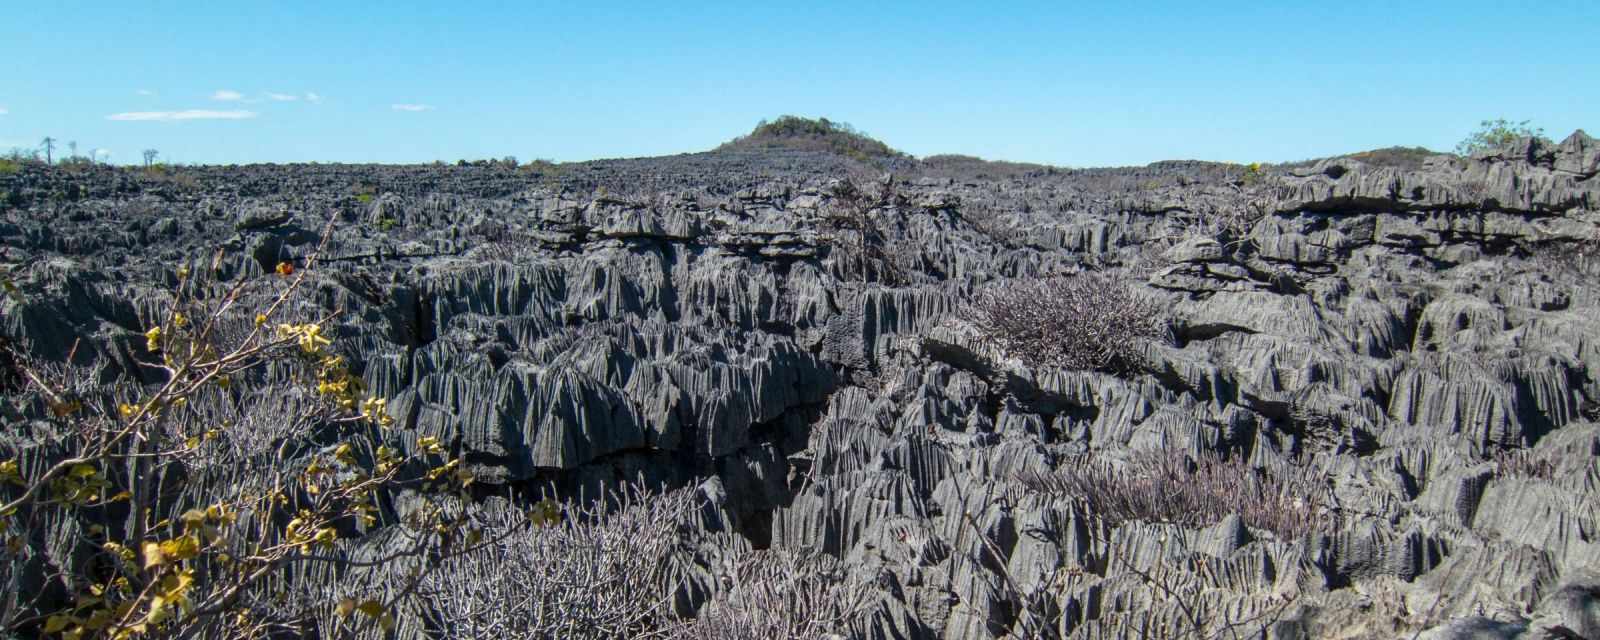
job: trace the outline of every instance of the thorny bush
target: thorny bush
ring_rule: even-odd
[[[863,628],[877,603],[873,584],[849,573],[848,566],[830,556],[791,550],[772,549],[742,555],[721,575],[718,596],[692,621],[678,630],[673,638],[680,640],[765,640],[781,638],[812,640],[834,637],[864,637]]]
[[[746,551],[726,533],[712,533],[700,527],[704,500],[694,488],[653,493],[637,482],[610,495],[612,506],[546,499],[540,516],[531,520],[514,510],[491,506],[485,531],[496,542],[448,561],[426,579],[420,591],[431,604],[428,624],[457,638],[528,640],[547,639],[769,640],[775,638],[813,640],[858,632],[877,602],[870,583],[849,574],[846,566],[830,556],[788,550]]]
[[[984,338],[1005,353],[1033,366],[1052,366],[1078,370],[1126,370],[1138,366],[1142,342],[1164,338],[1167,331],[1165,315],[1155,302],[1136,294],[1123,284],[1101,274],[1085,273],[1073,276],[1012,280],[991,284],[978,293],[964,314]]]
[[[422,590],[433,604],[430,618],[439,629],[448,629],[452,637],[473,639],[606,638],[664,638],[670,634],[674,595],[688,580],[688,544],[702,503],[693,488],[660,493],[649,492],[641,482],[611,495],[615,509],[601,504],[546,499],[542,517],[531,519],[513,508],[487,505],[488,531],[498,542],[449,561],[424,581]]]
[[[1165,522],[1193,527],[1212,526],[1231,514],[1238,514],[1245,524],[1290,539],[1327,529],[1331,510],[1325,498],[1327,481],[1325,474],[1309,466],[1287,465],[1278,473],[1255,468],[1243,460],[1208,454],[1192,457],[1177,451],[1144,452],[1122,465],[1085,457],[1068,463],[1052,473],[1024,473],[1019,479],[1032,490],[1080,501],[1086,513],[1103,519],[1114,526],[1127,521]]]
[[[897,208],[905,203],[903,196],[897,192],[893,175],[879,181],[860,176],[851,176],[835,182],[828,190],[829,203],[823,212],[822,226],[827,232],[834,276],[847,281],[878,282],[892,286],[908,285],[923,270],[921,249],[893,227],[901,221]]]

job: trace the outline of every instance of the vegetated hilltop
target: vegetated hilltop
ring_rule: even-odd
[[[73,450],[75,422],[159,385],[159,365],[173,300],[221,300],[238,284],[238,328],[294,278],[305,277],[284,313],[319,323],[326,347],[292,327],[291,337],[337,353],[395,423],[380,430],[333,418],[281,426],[310,405],[283,368],[255,368],[181,409],[208,426],[202,450],[254,460],[255,467],[181,455],[162,476],[162,505],[177,515],[231,490],[253,496],[263,469],[359,468],[378,446],[339,451],[339,442],[380,442],[391,457],[454,463],[445,479],[472,484],[447,496],[384,490],[369,516],[303,538],[333,560],[286,567],[231,602],[288,635],[335,635],[373,597],[398,637],[658,637],[1069,638],[1343,638],[1594,637],[1600,554],[1600,339],[1593,255],[1600,242],[1600,145],[1579,131],[1556,145],[1528,137],[1466,157],[1385,152],[1274,166],[1175,161],[1134,168],[1073,170],[940,157],[916,162],[839,127],[782,119],[708,154],[553,165],[180,167],[167,174],[97,167],[71,173],[32,164],[1,178],[0,242],[17,294],[4,300],[0,328],[25,362],[85,372],[81,408],[63,411],[21,376],[8,377],[0,460],[18,462],[1,499]],[[10,517],[0,622],[29,636],[85,586],[59,578],[119,565],[101,543],[137,535],[126,513],[38,504]],[[469,524],[494,546],[429,562],[361,563],[407,549],[417,511]],[[636,500],[612,520],[550,507],[539,491],[586,497],[634,480],[686,491]],[[266,510],[238,521],[288,526],[294,514]],[[195,600],[222,568],[195,567]],[[136,580],[168,565],[128,567]],[[302,486],[291,500],[317,504]]]
[[[831,121],[826,118],[811,119],[789,115],[784,115],[772,121],[762,120],[750,134],[736,138],[718,147],[715,151],[737,151],[783,149],[829,152],[862,162],[904,161],[912,159],[908,155],[892,148],[845,123]]]

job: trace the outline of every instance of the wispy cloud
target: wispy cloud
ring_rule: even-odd
[[[256,112],[244,110],[184,110],[176,111],[126,112],[108,115],[106,119],[116,121],[173,121],[196,120],[234,120],[251,119],[259,116]]]
[[[420,112],[433,110],[434,106],[423,104],[392,104],[391,106],[392,110],[407,112]]]
[[[148,89],[138,89],[135,94],[142,96],[156,96],[156,91]]]
[[[0,106],[0,116],[3,116],[8,114],[9,112],[7,108],[2,106]]]
[[[281,102],[290,102],[299,100],[300,96],[294,94],[276,93],[270,92],[266,94],[271,100]]]
[[[91,153],[93,158],[109,158],[112,154],[110,150],[102,148],[95,148]]]
[[[236,91],[223,89],[215,91],[211,96],[211,99],[219,101],[238,101],[243,99],[243,94]]]
[[[306,101],[312,103],[319,103],[324,99],[320,95],[314,92],[306,92],[305,97]]]

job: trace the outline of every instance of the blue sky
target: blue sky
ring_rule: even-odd
[[[983,3],[887,2],[569,4],[394,2],[51,2],[14,2],[0,23],[0,58],[9,62],[0,85],[0,150],[37,144],[46,135],[109,152],[112,162],[135,163],[146,147],[183,164],[290,161],[407,162],[512,156],[565,161],[700,151],[747,131],[760,119],[791,113],[845,121],[913,155],[955,153],[1074,166],[1129,165],[1165,159],[1284,161],[1392,145],[1420,145],[1447,151],[1486,117],[1528,118],[1558,139],[1578,127],[1600,128],[1600,2],[1390,2],[1248,3],[1214,2],[1019,3],[995,10]]]

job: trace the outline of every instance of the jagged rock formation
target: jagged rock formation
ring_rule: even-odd
[[[868,188],[884,195],[864,206],[841,195],[837,181],[863,167],[828,153],[774,149],[566,165],[540,173],[497,167],[264,166],[184,168],[188,184],[125,170],[43,171],[1,177],[0,239],[26,299],[5,301],[3,333],[37,358],[95,368],[102,380],[139,375],[135,343],[183,263],[227,279],[260,277],[323,249],[314,305],[339,315],[340,343],[407,430],[438,437],[466,456],[480,483],[590,491],[636,477],[677,484],[707,481],[721,518],[754,545],[822,549],[878,581],[883,598],[869,635],[878,638],[1121,638],[1263,633],[1270,638],[1394,638],[1429,627],[1432,638],[1600,638],[1600,604],[1600,293],[1589,266],[1600,240],[1600,145],[1580,131],[1554,147],[1532,140],[1472,158],[1433,156],[1418,166],[1380,166],[1345,157],[1265,170],[1187,161],[1124,169],[1066,170],[1013,166],[983,177],[960,163],[920,172],[912,165]],[[1235,456],[1269,473],[1297,466],[1325,474],[1320,531],[1291,539],[1229,517],[1203,528],[1140,521],[1110,524],[1072,498],[1031,491],[1018,474],[1052,471],[1083,455],[1116,462],[1152,449]],[[1124,375],[1029,368],[995,351],[960,322],[959,309],[978,285],[1093,269],[1137,279],[1171,311],[1172,343],[1147,345],[1145,371]]]

